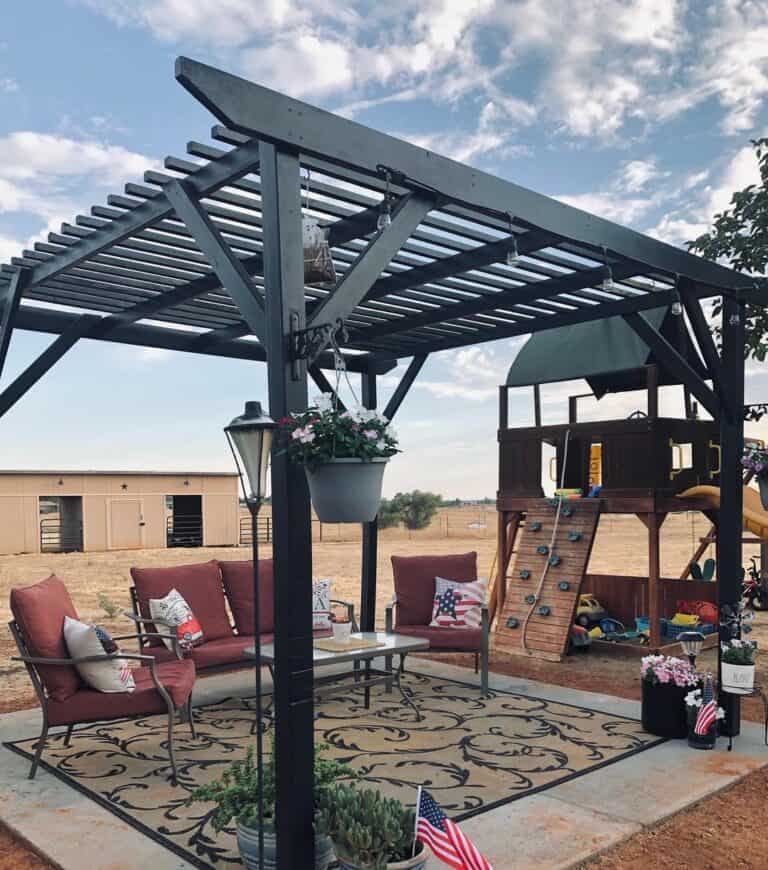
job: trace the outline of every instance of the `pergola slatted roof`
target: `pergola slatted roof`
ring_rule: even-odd
[[[451,348],[670,304],[680,278],[691,278],[692,292],[700,298],[747,282],[733,272],[641,236],[651,255],[644,261],[614,248],[616,235],[635,248],[637,233],[610,224],[602,245],[538,226],[511,194],[504,202],[509,219],[494,204],[470,203],[445,189],[411,178],[394,163],[391,193],[395,199],[393,228],[402,219],[397,210],[411,208],[411,226],[378,275],[345,316],[350,367]],[[166,332],[169,347],[263,359],[264,349],[195,237],[169,201],[169,185],[191,185],[209,222],[239,261],[257,293],[263,295],[261,186],[257,138],[218,124],[211,133],[218,146],[189,142],[190,159],[167,157],[164,172],[146,171],[143,184],[127,183],[124,193],[110,195],[106,206],[99,205],[0,268],[0,293],[7,296],[19,267],[30,275],[20,299],[19,327],[61,331],[84,313],[111,317],[110,325],[90,326],[100,337],[120,339],[117,318],[123,315],[133,340],[157,346]],[[300,153],[300,164],[309,172],[304,197],[305,212],[327,226],[340,287],[345,283],[380,234],[375,227],[387,183],[380,168],[356,167],[309,149]],[[338,309],[331,288],[306,287],[307,319]],[[570,225],[596,221],[574,208],[549,199]],[[514,266],[505,265],[512,243],[511,229],[521,258]],[[614,286],[602,289],[608,263]],[[399,142],[423,159],[429,153]],[[261,88],[269,101],[277,96]]]

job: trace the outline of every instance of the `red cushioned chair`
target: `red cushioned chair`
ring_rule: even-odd
[[[481,627],[477,629],[438,627],[430,626],[435,596],[435,578],[439,577],[460,582],[471,582],[477,580],[477,552],[457,555],[392,556],[395,597],[386,609],[386,632],[425,638],[430,642],[430,651],[448,653],[469,652],[475,655],[475,672],[480,671],[482,695],[488,696],[488,680],[489,615],[487,606],[483,605],[481,612]]]
[[[157,664],[152,656],[118,652],[75,659],[69,656],[63,633],[65,615],[77,620],[77,613],[63,582],[53,575],[33,586],[11,589],[10,604],[14,620],[8,624],[20,652],[12,658],[25,664],[42,709],[43,724],[29,776],[34,779],[50,726],[66,726],[65,746],[69,743],[75,725],[165,713],[168,717],[168,749],[173,785],[178,781],[173,745],[174,720],[176,713],[183,713],[189,722],[193,738],[195,734],[191,708],[191,695],[195,679],[195,667],[193,661],[181,659],[176,640],[172,638],[177,654],[174,661]],[[105,661],[113,658],[142,662],[142,666],[132,671],[136,687],[133,692],[105,693],[88,688],[82,681],[75,665],[79,663]],[[150,634],[115,636],[114,641],[137,638],[148,639]],[[156,634],[151,639],[161,641],[163,636]]]
[[[174,588],[183,596],[201,625],[203,642],[184,652],[194,662],[199,676],[253,666],[253,658],[245,655],[245,650],[255,645],[254,628],[253,561],[212,561],[206,563],[158,568],[131,568],[134,585],[130,590],[133,611],[125,614],[150,633],[156,629],[150,618],[149,600],[163,597]],[[272,642],[274,627],[274,591],[272,559],[261,559],[259,563],[259,609],[260,639],[262,644]],[[174,654],[159,641],[153,639],[150,634],[139,650],[157,661],[169,660]],[[357,630],[352,603],[331,600],[331,604],[346,606],[353,630]],[[315,631],[315,636],[329,636],[331,631]],[[232,615],[232,622],[227,611],[227,602]]]

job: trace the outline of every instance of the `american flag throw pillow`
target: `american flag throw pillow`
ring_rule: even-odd
[[[441,627],[463,629],[477,629],[481,627],[481,609],[486,597],[486,581],[482,579],[469,582],[462,582],[436,577],[431,627]]]

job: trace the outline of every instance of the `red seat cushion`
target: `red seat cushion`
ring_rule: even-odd
[[[187,602],[201,626],[206,641],[233,636],[234,632],[227,613],[222,583],[218,563],[214,560],[206,563],[158,568],[130,568],[141,612],[144,617],[150,617],[148,600],[162,598],[175,588]],[[158,639],[152,639],[152,646],[162,642]]]
[[[473,581],[477,579],[477,553],[473,552],[456,555],[392,556],[394,584],[398,605],[395,611],[397,625],[427,626],[431,620],[435,593],[435,580],[437,576],[456,581]]]
[[[225,591],[233,616],[238,635],[254,635],[253,561],[219,561]],[[259,615],[260,633],[272,632],[274,627],[274,600],[273,563],[272,559],[259,559]]]
[[[239,661],[250,662],[254,661],[245,655],[245,649],[254,646],[254,636],[237,636],[206,642],[197,647],[192,648],[190,656],[199,670],[207,668],[233,664]],[[265,638],[267,637],[271,640],[271,636],[267,635],[262,638],[262,643],[270,642]]]
[[[430,651],[448,650],[474,652],[479,652],[481,648],[482,634],[481,629],[460,629],[401,624],[394,629],[394,633],[426,639],[430,644]]]
[[[63,659],[70,658],[64,639],[63,628],[65,615],[77,620],[79,618],[66,588],[60,579],[52,575],[46,579],[29,587],[12,589],[10,596],[11,610],[32,656]],[[75,667],[57,666],[39,666],[38,671],[49,697],[56,701],[64,701],[76,693],[83,684]]]
[[[136,687],[132,693],[105,693],[89,689],[80,689],[64,701],[48,704],[49,724],[58,725],[92,721],[112,720],[129,716],[164,713],[168,710],[165,702],[152,681],[149,668],[142,667],[132,671]],[[157,677],[170,696],[175,707],[181,707],[188,699],[195,683],[195,667],[191,659],[157,664],[156,669]]]

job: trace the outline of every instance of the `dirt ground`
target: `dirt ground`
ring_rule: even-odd
[[[752,808],[763,805],[768,774],[760,771],[722,794],[652,830],[636,836],[614,851],[584,866],[655,869],[684,858],[686,865],[706,868],[727,863],[733,867],[768,867],[768,856],[757,838],[738,835],[754,816]],[[130,633],[131,625],[124,617],[109,618],[98,601],[101,594],[122,608],[128,606],[131,565],[175,565],[217,559],[249,558],[249,548],[180,549],[86,553],[0,556],[0,623],[9,621],[8,599],[11,586],[30,584],[54,572],[66,582],[82,620],[101,623],[115,634]],[[401,529],[381,531],[379,541],[378,620],[383,624],[384,606],[392,597],[391,555],[478,551],[480,574],[490,575],[495,552],[495,512],[464,508],[445,510],[429,530],[410,533]],[[637,700],[640,696],[639,661],[594,651],[567,657],[562,664],[492,657],[492,670],[586,690],[605,692]],[[593,549],[590,572],[642,575],[648,571],[645,527],[635,517],[604,517]],[[333,596],[360,603],[360,539],[355,527],[324,527],[322,542],[315,530],[314,577],[333,577]],[[662,574],[677,577],[709,525],[701,514],[671,515],[662,528]],[[9,658],[16,651],[7,628],[0,626],[0,713],[37,704],[25,672]],[[46,867],[40,859],[10,841],[0,829],[0,869]],[[768,651],[768,614],[757,618],[753,635]],[[742,707],[745,719],[762,720],[762,707],[749,699]],[[765,683],[768,653],[758,654],[758,680]],[[468,665],[467,657],[454,657],[457,664]],[[714,652],[709,652],[703,663],[714,661]],[[744,558],[757,551],[748,547]]]

